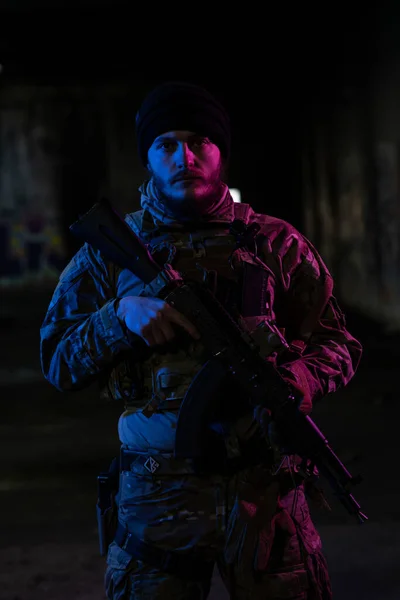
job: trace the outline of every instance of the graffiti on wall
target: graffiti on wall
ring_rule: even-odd
[[[59,225],[59,206],[56,177],[60,158],[57,152],[57,142],[54,130],[46,120],[44,107],[39,104],[34,112],[23,109],[3,109],[0,113],[0,146],[1,150],[0,173],[0,286],[18,285],[34,281],[40,282],[57,277],[65,262],[65,251]]]
[[[132,199],[132,190],[138,190],[144,173],[136,152],[132,106],[137,91],[136,85],[106,86],[100,88],[75,86],[56,87],[23,85],[4,88],[0,106],[0,286],[10,286],[50,279],[52,284],[66,264],[74,246],[67,227],[77,217],[78,211],[89,209],[94,200],[102,196],[108,197],[121,212],[139,208],[139,196],[135,203]]]

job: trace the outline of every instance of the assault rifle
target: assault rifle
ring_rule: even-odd
[[[211,388],[228,374],[248,399],[249,409],[261,405],[267,408],[285,446],[302,459],[304,478],[313,478],[316,468],[319,474],[329,482],[334,494],[350,514],[355,516],[361,524],[368,520],[350,490],[353,485],[360,482],[361,477],[353,477],[331,448],[329,442],[310,417],[302,414],[298,409],[299,393],[284,380],[266,357],[277,348],[287,345],[274,323],[265,322],[250,333],[241,328],[206,286],[185,279],[169,265],[160,266],[153,258],[145,245],[107,200],[101,200],[70,226],[71,233],[100,251],[104,257],[123,268],[128,269],[146,285],[147,295],[161,298],[187,317],[199,331],[206,355],[204,367],[195,376],[180,409],[176,434],[175,456],[197,459],[204,453],[204,424],[210,417]]]

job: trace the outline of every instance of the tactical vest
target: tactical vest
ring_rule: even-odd
[[[148,249],[159,265],[169,264],[186,278],[207,285],[232,316],[250,330],[254,329],[262,319],[273,317],[270,304],[265,296],[266,287],[265,283],[266,271],[262,268],[251,250],[237,247],[237,238],[229,231],[229,227],[220,225],[190,232],[169,229],[165,234],[161,232],[147,242]],[[108,388],[108,397],[110,390],[113,397],[124,400],[126,411],[133,412],[140,408],[149,418],[154,411],[178,410],[188,388],[193,378],[203,365],[202,357],[203,349],[200,342],[193,342],[188,349],[162,353],[153,350],[149,356],[139,363],[126,359],[112,371]],[[234,203],[234,217],[248,224],[249,205],[238,203]]]

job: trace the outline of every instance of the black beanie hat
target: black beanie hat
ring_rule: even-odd
[[[229,117],[226,111],[219,101],[215,98],[204,88],[193,84],[172,81],[160,85],[151,91],[144,100],[136,116],[136,131],[139,156],[144,166],[148,164],[147,153],[154,140],[160,135],[169,131],[184,130],[191,131],[209,138],[219,149],[223,158],[228,159],[230,152],[230,126]]]

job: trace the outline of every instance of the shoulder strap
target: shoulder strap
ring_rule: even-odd
[[[239,219],[243,221],[247,224],[248,222],[249,214],[251,206],[248,204],[236,202],[234,204],[234,213],[235,219]]]

